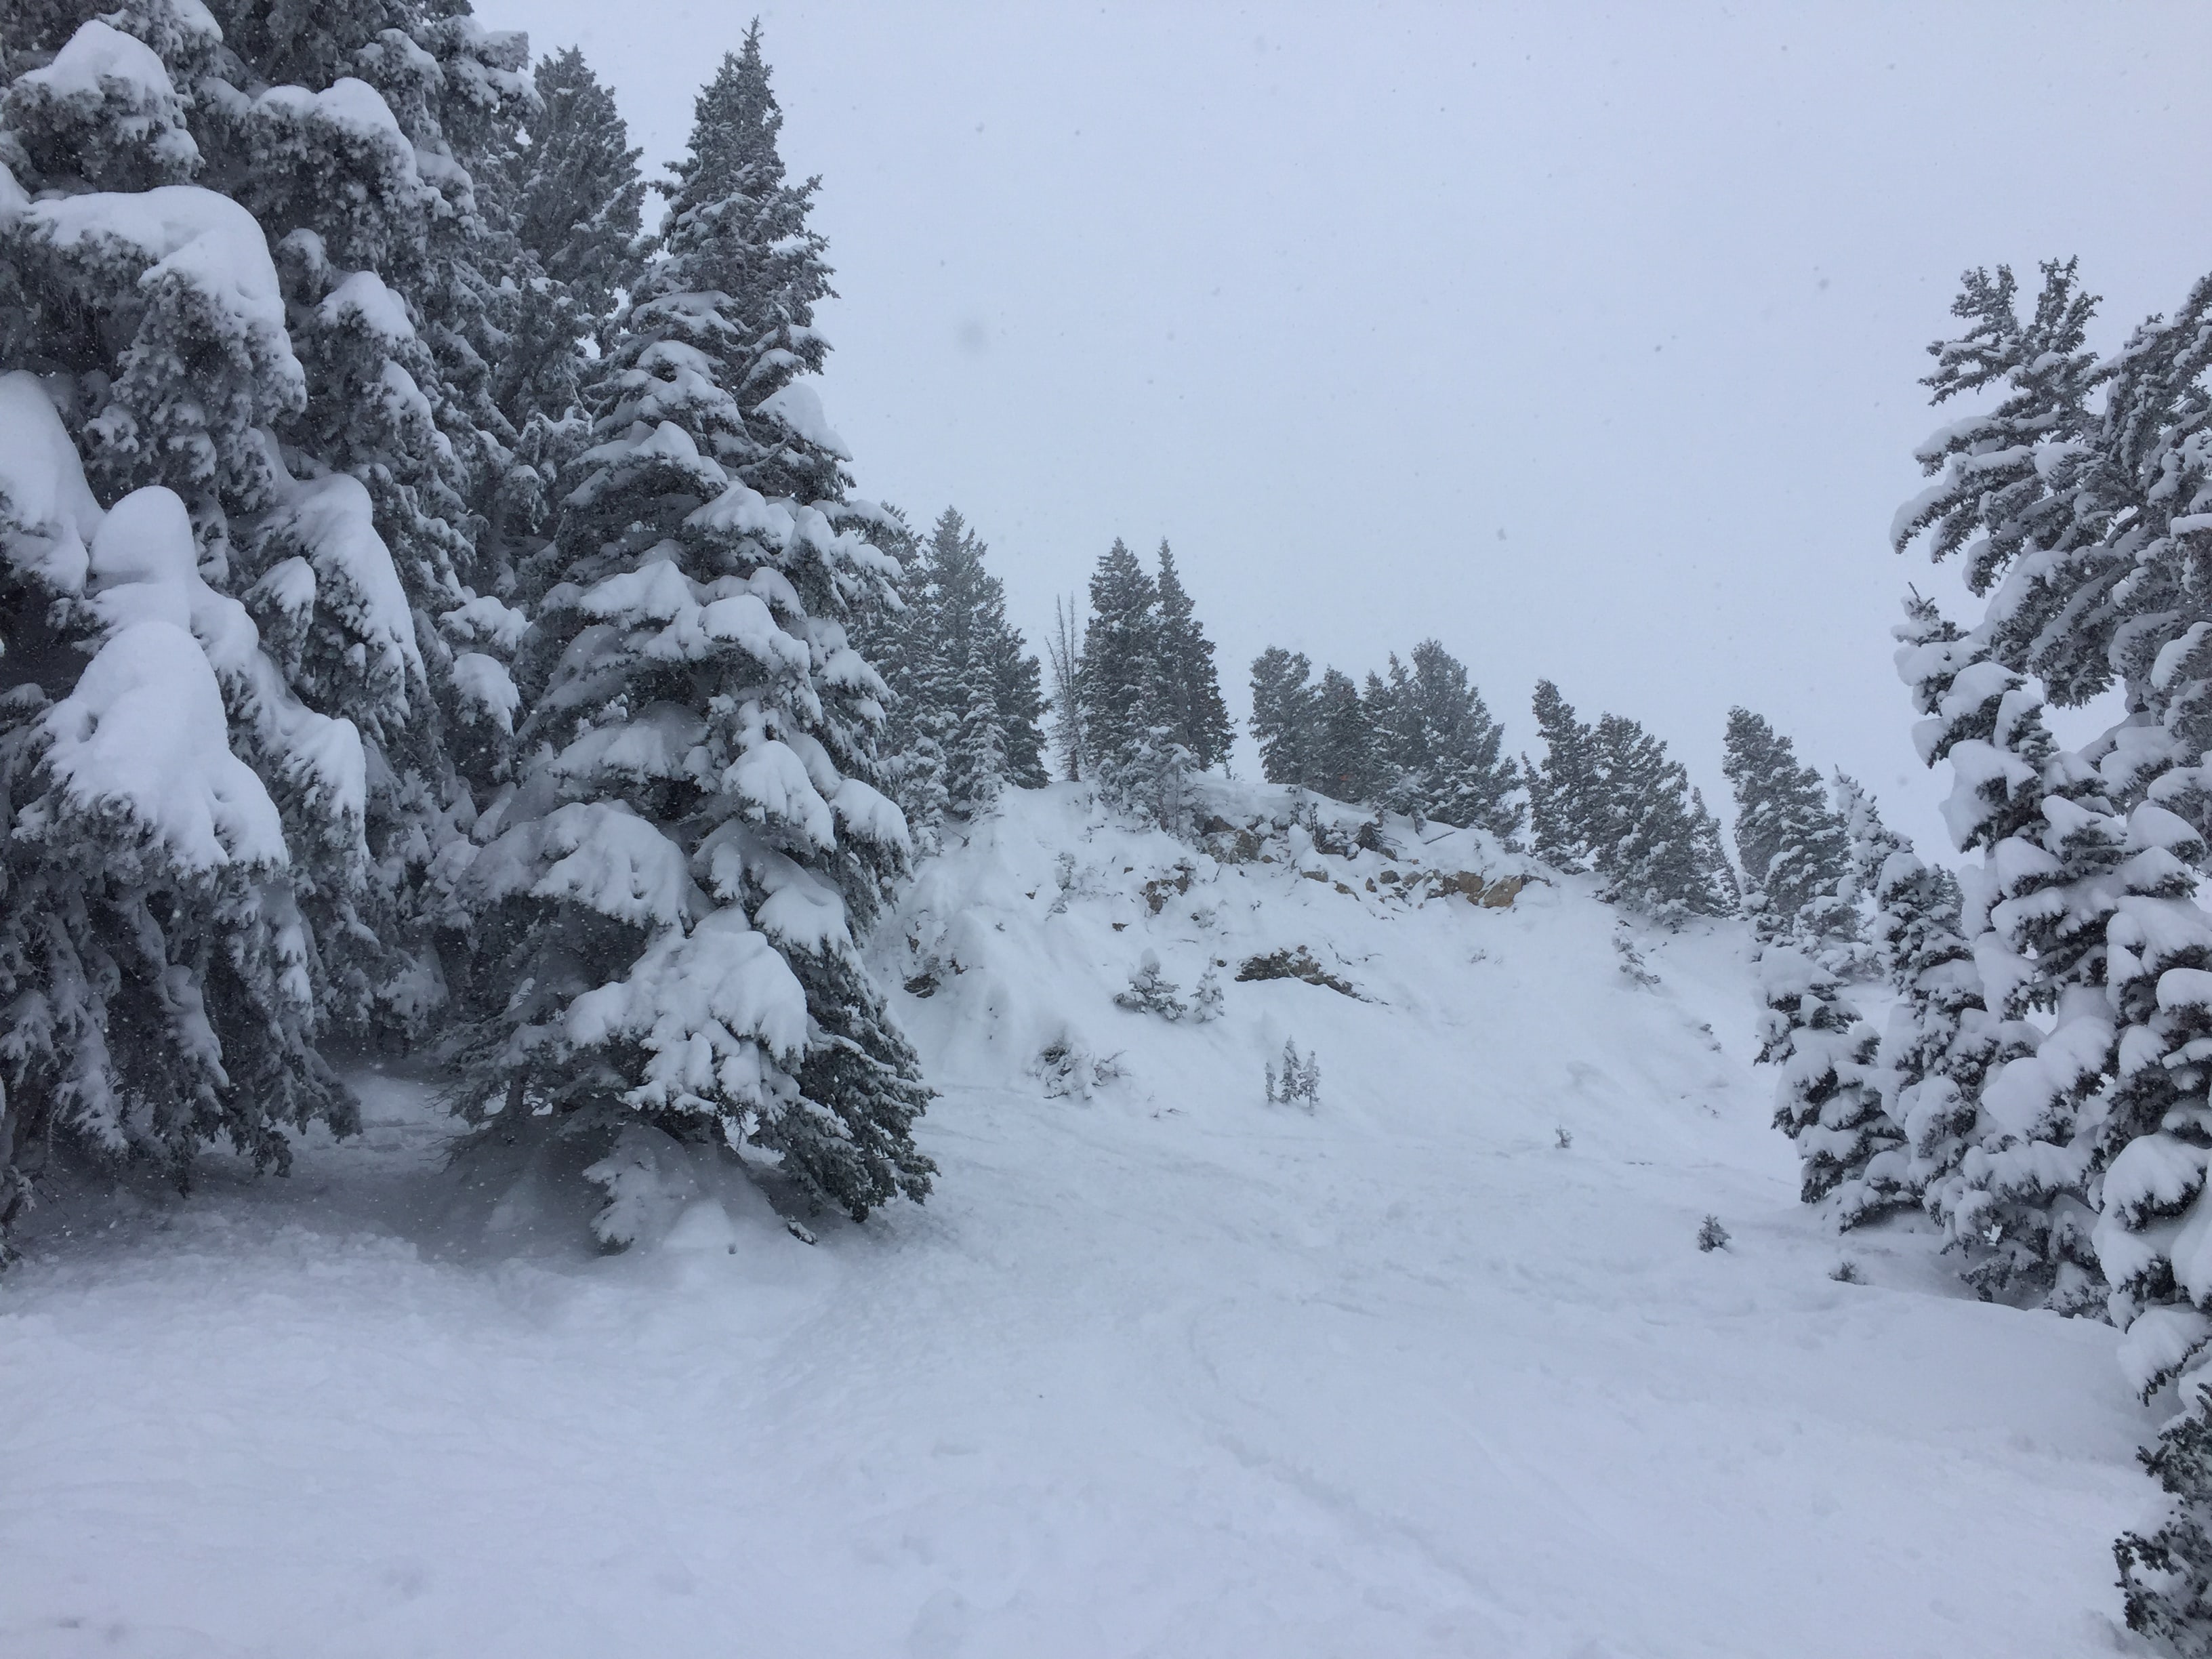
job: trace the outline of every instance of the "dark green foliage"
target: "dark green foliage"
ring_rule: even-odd
[[[1511,845],[1524,819],[1518,767],[1501,754],[1502,733],[1461,663],[1434,640],[1416,646],[1408,664],[1392,655],[1387,677],[1370,672],[1363,687],[1334,667],[1314,684],[1308,658],[1271,647],[1252,664],[1252,732],[1261,748],[1264,775],[1271,781],[1294,784],[1346,803],[1363,803],[1459,827],[1480,827]]]
[[[1094,571],[1090,580],[1091,614],[1084,635],[1082,683],[1086,743],[1101,778],[1127,763],[1144,736],[1161,715],[1158,585],[1123,542],[1117,538]]]
[[[1254,660],[1250,683],[1253,711],[1249,725],[1261,754],[1263,776],[1270,782],[1286,785],[1303,785],[1311,774],[1314,729],[1310,661],[1304,655],[1270,647]]]
[[[1584,724],[1550,681],[1540,681],[1534,709],[1547,750],[1540,765],[1524,763],[1538,854],[1565,870],[1591,870],[1601,878],[1607,899],[1662,921],[1731,914],[1737,904],[1734,877],[1720,848],[1718,830],[1681,764],[1668,757],[1664,743],[1629,718],[1607,714],[1594,726]]]
[[[2212,1407],[2200,1390],[2191,1389],[2186,1411],[2163,1430],[2155,1446],[2138,1453],[2139,1460],[2174,1503],[2168,1517],[2148,1535],[2126,1533],[2113,1546],[2129,1629],[2162,1641],[2184,1659],[2212,1659]]]
[[[1593,735],[1550,680],[1538,681],[1532,702],[1540,738],[1546,748],[1540,763],[1524,763],[1524,778],[1529,795],[1534,851],[1558,867],[1570,872],[1587,869],[1595,832],[1589,818],[1594,802]]]
[[[1432,638],[1414,647],[1408,665],[1392,655],[1387,680],[1370,675],[1365,696],[1380,751],[1381,801],[1393,809],[1453,826],[1481,828],[1510,846],[1527,818],[1518,767],[1502,752],[1503,727],[1493,720],[1463,665]]]
[[[1755,714],[1739,706],[1729,712],[1724,743],[1723,771],[1734,788],[1736,804],[1735,841],[1746,880],[1762,899],[1757,915],[1762,931],[1814,943],[1856,937],[1856,917],[1841,895],[1850,875],[1850,840],[1845,826],[1830,804],[1828,791],[1816,769],[1799,764],[1791,742]]]
[[[1195,617],[1193,602],[1182,584],[1169,544],[1163,539],[1158,550],[1158,647],[1163,710],[1171,738],[1188,750],[1199,769],[1209,769],[1227,760],[1235,732],[1220,691],[1215,665],[1215,648]]]

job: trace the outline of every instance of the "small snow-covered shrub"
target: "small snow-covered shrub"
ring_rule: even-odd
[[[1220,1018],[1224,1011],[1224,998],[1216,968],[1210,964],[1203,973],[1194,994],[1188,1017],[1193,1024],[1202,1024]]]
[[[1266,1067],[1266,1094],[1269,1104],[1301,1105],[1310,1111],[1317,1107],[1319,1075],[1316,1057],[1310,1049],[1301,1058],[1293,1041],[1285,1040],[1279,1073],[1273,1062]]]
[[[1555,1145],[1558,1149],[1563,1151],[1571,1149],[1573,1144],[1573,1137],[1571,1132],[1563,1126],[1555,1127]]]
[[[1715,1215],[1708,1214],[1704,1218],[1696,1237],[1698,1247],[1701,1251],[1709,1252],[1726,1248],[1730,1242],[1730,1236]]]
[[[1125,1074],[1117,1055],[1097,1056],[1079,1032],[1066,1027],[1042,1047],[1030,1069],[1042,1082],[1046,1098],[1071,1097],[1090,1100],[1097,1088]]]
[[[1132,973],[1127,988],[1114,996],[1116,1006],[1133,1012],[1156,1014],[1170,1021],[1181,1020],[1189,1010],[1178,994],[1178,988],[1165,977],[1157,953],[1148,949],[1141,957],[1139,967]]]
[[[1862,1271],[1856,1261],[1849,1257],[1840,1259],[1828,1276],[1835,1282],[1850,1285],[1861,1285],[1865,1282]]]
[[[1619,958],[1619,969],[1624,979],[1640,988],[1656,988],[1662,983],[1659,975],[1650,969],[1638,945],[1624,927],[1616,931],[1612,942]]]

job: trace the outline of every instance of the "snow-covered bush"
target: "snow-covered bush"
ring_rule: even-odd
[[[1181,1020],[1190,1010],[1178,994],[1178,988],[1165,977],[1157,952],[1146,950],[1137,969],[1132,972],[1127,988],[1113,997],[1115,1005],[1128,1011],[1157,1015],[1170,1021]]]
[[[1203,972],[1193,994],[1188,1016],[1192,1024],[1203,1024],[1221,1018],[1224,1008],[1224,995],[1216,967],[1210,963]]]
[[[1074,1028],[1064,1026],[1041,1046],[1030,1069],[1042,1080],[1047,1098],[1073,1097],[1086,1101],[1093,1097],[1097,1089],[1124,1074],[1117,1055],[1098,1056]]]
[[[1625,925],[1617,926],[1612,943],[1619,960],[1619,970],[1623,979],[1634,987],[1645,989],[1657,988],[1662,983],[1660,976],[1651,969],[1640,947]]]
[[[1266,1098],[1269,1104],[1299,1105],[1310,1111],[1317,1107],[1320,1075],[1316,1055],[1310,1051],[1301,1056],[1293,1041],[1286,1038],[1279,1068],[1271,1060],[1265,1068]]]

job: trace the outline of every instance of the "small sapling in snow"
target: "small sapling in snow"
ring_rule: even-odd
[[[1267,1099],[1270,1104],[1300,1104],[1310,1112],[1317,1106],[1319,1075],[1316,1057],[1311,1050],[1301,1058],[1293,1042],[1286,1039],[1279,1075],[1273,1062],[1266,1067]]]
[[[1573,1144],[1573,1137],[1569,1130],[1563,1126],[1559,1126],[1555,1128],[1555,1144],[1558,1150],[1565,1151],[1571,1149]]]
[[[1715,1215],[1708,1214],[1704,1218],[1697,1235],[1697,1245],[1701,1251],[1709,1252],[1728,1248],[1731,1237]]]
[[[1861,1285],[1865,1282],[1861,1270],[1855,1260],[1844,1256],[1828,1275],[1832,1280],[1845,1285]]]
[[[1662,983],[1658,975],[1651,970],[1634,939],[1623,927],[1613,938],[1613,945],[1620,958],[1619,968],[1623,977],[1634,985],[1643,988],[1656,988]]]
[[[1194,994],[1188,1017],[1193,1024],[1208,1022],[1219,1018],[1224,1011],[1224,996],[1215,967],[1210,966],[1204,971]]]

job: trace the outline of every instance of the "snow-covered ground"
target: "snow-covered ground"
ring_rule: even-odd
[[[2131,1456],[2153,1425],[2120,1386],[2109,1329],[1966,1301],[1910,1230],[1836,1240],[1795,1202],[1795,1163],[1748,1059],[1754,1004],[1737,929],[1644,940],[1656,989],[1619,972],[1612,914],[1575,884],[1530,885],[1507,908],[1389,899],[1382,872],[1510,872],[1467,837],[1347,860],[1269,836],[1267,863],[1193,860],[1185,892],[1175,842],[1105,825],[1066,787],[1011,798],[1001,817],[933,864],[878,941],[884,972],[933,992],[894,998],[944,1091],[921,1137],[943,1169],[933,1199],[799,1243],[745,1183],[685,1209],[665,1237],[616,1257],[593,1254],[579,1211],[500,1209],[442,1164],[447,1130],[421,1079],[367,1073],[365,1136],[308,1148],[286,1182],[212,1177],[190,1202],[150,1195],[125,1215],[52,1207],[0,1298],[0,1656],[1558,1656],[1559,1659],[2027,1659],[2121,1650],[2107,1541],[2155,1504]],[[1147,948],[1187,995],[1207,961],[1225,962],[1222,1018],[1173,1024],[1111,1004]],[[1261,1070],[1288,1038],[1319,1059],[1318,1110],[1269,1106]],[[1368,1000],[1295,980],[1235,982],[1246,957],[1300,946]],[[1033,1068],[1046,1045],[1091,1062],[1060,1096]],[[1734,1242],[1701,1254],[1693,1236],[1711,1212]],[[1829,1279],[1847,1252],[1869,1283]],[[1280,798],[1245,792],[1237,819]]]

